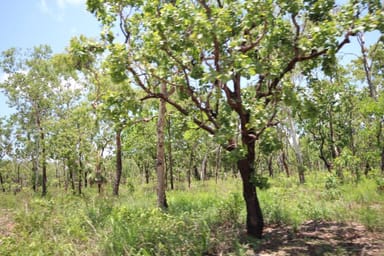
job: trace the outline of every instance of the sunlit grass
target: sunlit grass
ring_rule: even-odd
[[[122,184],[119,197],[111,195],[111,184],[106,185],[103,192],[99,195],[96,188],[86,188],[82,196],[74,195],[71,191],[65,192],[59,188],[51,188],[48,196],[44,199],[28,190],[15,195],[8,193],[1,193],[0,210],[12,211],[15,225],[12,235],[1,238],[0,255],[177,255],[201,255],[205,253],[214,254],[224,250],[239,253],[245,248],[237,242],[244,229],[245,217],[245,209],[242,197],[242,188],[240,179],[229,178],[225,180],[193,182],[191,188],[178,184],[180,189],[166,192],[169,205],[168,211],[161,211],[156,208],[156,184],[142,184],[134,182],[130,185]],[[384,210],[384,196],[374,178],[362,178],[358,183],[333,181],[327,173],[308,174],[306,184],[299,185],[297,176],[288,178],[282,175],[270,180],[271,186],[268,190],[257,190],[265,219],[267,225],[274,224],[291,225],[295,231],[303,223],[310,220],[319,221],[360,222],[370,230],[377,231],[384,231],[384,222],[381,215]]]

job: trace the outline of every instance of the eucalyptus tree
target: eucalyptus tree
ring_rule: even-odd
[[[95,168],[94,173],[90,174],[89,177],[93,182],[97,183],[99,192],[100,193],[103,185],[106,181],[106,178],[102,175],[103,164],[103,160],[109,146],[110,146],[113,140],[113,133],[109,129],[109,120],[103,118],[102,113],[102,109],[103,99],[111,83],[109,77],[105,74],[100,57],[104,51],[104,48],[99,43],[82,35],[71,39],[70,44],[67,50],[71,58],[73,66],[80,74],[84,80],[85,88],[87,91],[87,101],[89,109],[88,114],[93,121],[92,129],[88,131],[91,137],[92,144],[95,148],[94,153]]]
[[[52,58],[52,52],[49,46],[41,45],[24,53],[16,49],[12,48],[3,52],[1,58],[1,66],[8,78],[0,85],[8,97],[9,105],[17,111],[13,116],[17,123],[18,131],[18,138],[22,137],[26,138],[26,142],[31,150],[31,159],[33,163],[33,170],[35,177],[34,189],[39,178],[38,168],[41,167],[41,172],[42,196],[46,195],[47,191],[47,162],[49,155],[47,141],[47,137],[49,133],[49,127],[48,123],[52,115],[52,110],[54,105],[55,93],[55,89],[61,86],[60,74],[61,70],[57,68]]]
[[[367,169],[371,169],[375,156],[379,155],[380,168],[382,173],[384,173],[384,116],[383,105],[384,97],[383,93],[384,69],[384,36],[379,37],[378,41],[369,47],[366,45],[363,33],[359,33],[359,42],[362,54],[353,62],[352,71],[354,77],[357,82],[367,86],[363,88],[369,89],[367,94],[364,90],[363,92],[360,110],[363,117],[362,123],[364,124],[364,129],[359,129],[362,135],[366,139],[358,146],[366,146],[362,149],[370,156],[367,160]]]
[[[147,93],[147,97],[159,98],[170,104],[202,129],[215,136],[218,142],[237,155],[237,165],[243,181],[243,191],[247,212],[247,232],[253,236],[261,238],[264,224],[263,218],[252,177],[254,175],[255,145],[265,130],[275,125],[278,103],[281,99],[285,78],[293,70],[302,63],[301,68],[307,70],[322,64],[324,69],[330,72],[335,58],[335,53],[343,47],[358,30],[375,29],[383,18],[380,2],[364,1],[354,1],[338,6],[331,0],[311,1],[271,1],[267,0],[253,1],[207,1],[203,0],[191,1],[153,1],[87,0],[88,9],[104,24],[102,36],[114,60],[110,68],[112,72],[123,79],[129,77]],[[122,43],[118,43],[113,32],[114,23],[119,24],[124,37]],[[165,93],[160,90],[160,85],[167,85],[167,93],[175,89],[175,94]],[[245,86],[253,88],[249,93],[243,93]],[[240,143],[234,143],[237,135],[241,137]]]
[[[12,145],[11,134],[12,130],[10,126],[10,122],[8,121],[4,118],[0,118],[0,167],[2,167],[5,156],[9,156],[12,149]],[[5,191],[4,182],[5,184],[4,178],[2,174],[2,171],[0,169],[0,185],[3,192],[5,192]]]
[[[125,81],[121,83],[114,83],[110,80],[108,88],[106,88],[103,96],[102,96],[101,114],[103,119],[111,122],[115,132],[115,140],[116,170],[113,188],[113,195],[119,195],[119,188],[123,168],[122,163],[123,163],[122,159],[123,155],[122,150],[122,132],[128,127],[135,124],[136,122],[147,121],[146,119],[141,119],[138,114],[141,108],[135,94],[128,81]]]
[[[307,135],[311,137],[313,146],[317,148],[320,158],[329,172],[335,170],[339,177],[343,177],[341,168],[334,168],[338,158],[342,155],[342,150],[347,149],[351,152],[355,152],[354,145],[354,136],[353,132],[356,126],[355,120],[357,115],[356,102],[356,91],[353,85],[348,82],[345,69],[343,67],[335,65],[334,70],[332,75],[328,76],[319,71],[313,72],[307,80],[306,88],[301,90],[298,97],[302,99],[302,104],[301,109],[298,113],[299,117],[299,123]]]

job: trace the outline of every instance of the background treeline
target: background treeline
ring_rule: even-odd
[[[28,188],[46,193],[50,185],[81,194],[83,188],[97,184],[109,190],[114,182],[116,174],[116,131],[121,131],[122,177],[121,182],[132,187],[155,180],[156,148],[156,123],[159,102],[153,99],[143,100],[142,91],[127,83],[114,83],[96,60],[89,60],[87,68],[81,70],[75,69],[75,58],[69,53],[53,55],[49,46],[39,46],[27,51],[12,49],[2,53],[2,67],[8,78],[1,85],[15,113],[1,119],[1,146],[0,189],[4,192]],[[259,175],[272,176],[282,173],[288,176],[296,176],[303,182],[307,172],[325,171],[336,175],[340,178],[358,181],[362,175],[384,172],[384,118],[383,74],[384,52],[383,43],[381,39],[368,48],[359,40],[364,52],[350,62],[336,65],[332,73],[327,75],[320,69],[313,70],[305,77],[299,73],[293,73],[285,88],[284,99],[278,104],[279,111],[275,126],[266,129],[257,145],[255,166]],[[167,187],[171,189],[189,186],[194,180],[219,179],[238,175],[234,160],[241,151],[229,152],[217,143],[217,139],[200,130],[192,121],[170,107],[166,115],[165,143]]]

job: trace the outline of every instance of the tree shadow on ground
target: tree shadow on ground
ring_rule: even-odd
[[[245,254],[248,255],[257,255],[261,256],[272,255],[314,255],[312,256],[339,255],[380,256],[384,254],[384,235],[379,233],[370,232],[362,225],[355,223],[343,224],[345,223],[315,221],[310,221],[305,223],[295,231],[291,227],[274,225],[265,228],[264,237],[261,242],[254,242],[246,241],[250,246]]]

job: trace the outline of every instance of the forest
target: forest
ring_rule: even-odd
[[[4,76],[0,87],[14,113],[0,118],[0,255],[384,255],[384,35],[384,12],[382,0],[335,1],[329,0],[253,0],[172,0],[87,0],[87,10],[100,22],[100,37],[77,36],[71,39],[63,53],[54,53],[49,45],[38,45],[28,49],[10,48],[0,54],[0,69]],[[352,55],[342,54],[344,48],[353,43],[355,51]]]

